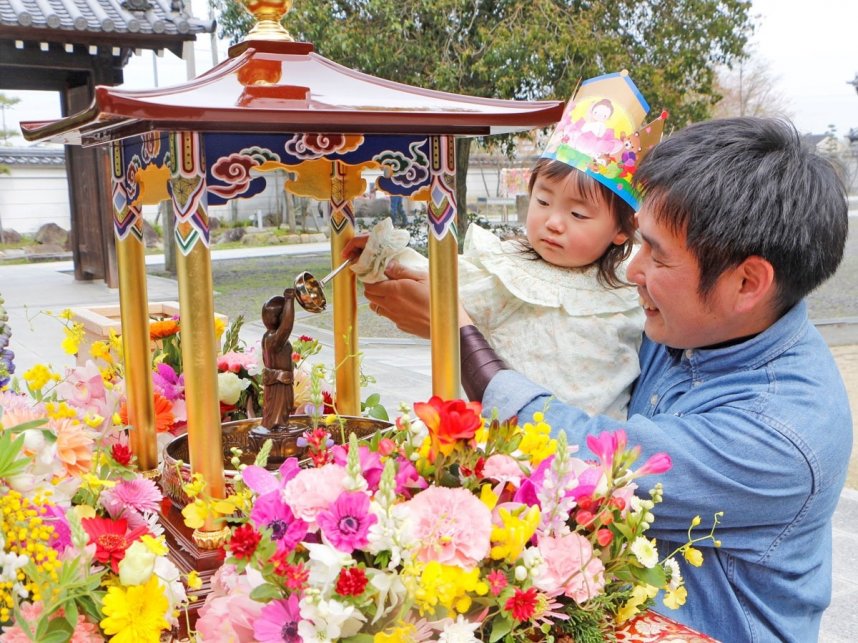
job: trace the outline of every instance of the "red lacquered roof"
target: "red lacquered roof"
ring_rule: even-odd
[[[478,135],[498,134],[552,125],[560,119],[565,104],[558,101],[517,101],[480,98],[425,89],[385,80],[349,69],[315,53],[311,44],[260,40],[250,40],[230,50],[233,57],[191,81],[176,86],[146,90],[125,90],[107,86],[97,86],[93,103],[86,111],[55,121],[25,122],[21,125],[25,138],[31,141],[48,139],[62,143],[90,145],[104,143],[151,130],[186,130],[216,132],[301,132]]]

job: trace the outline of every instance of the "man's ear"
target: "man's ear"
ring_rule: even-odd
[[[737,267],[734,273],[737,287],[735,294],[736,312],[748,312],[758,307],[759,303],[772,302],[776,293],[775,272],[770,262],[763,258],[755,255],[747,258]]]

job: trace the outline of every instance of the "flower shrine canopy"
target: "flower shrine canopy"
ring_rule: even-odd
[[[433,392],[448,399],[459,396],[459,354],[457,312],[457,259],[454,137],[504,133],[551,125],[560,119],[564,103],[555,101],[529,102],[478,98],[417,88],[374,77],[343,67],[315,53],[312,44],[292,41],[278,23],[292,0],[268,0],[260,21],[245,41],[231,48],[229,59],[190,82],[172,87],[134,92],[99,86],[90,108],[58,121],[22,123],[25,138],[86,146],[110,145],[112,153],[112,200],[119,272],[121,317],[133,446],[142,470],[157,466],[141,206],[171,199],[176,215],[177,268],[191,468],[204,475],[214,497],[224,497],[223,473],[207,206],[258,194],[280,169],[288,172],[283,188],[296,195],[330,202],[332,262],[339,263],[342,248],[355,234],[353,199],[365,193],[364,169],[383,170],[377,186],[386,193],[428,202]],[[345,415],[360,414],[355,276],[344,270],[333,281],[337,411]],[[281,275],[283,286],[291,285],[291,275]]]

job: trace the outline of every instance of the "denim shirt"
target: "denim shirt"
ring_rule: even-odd
[[[705,526],[716,511],[726,512],[715,535],[723,544],[717,549],[707,545],[702,568],[681,564],[688,591],[687,603],[676,612],[657,604],[657,610],[725,642],[817,641],[821,614],[831,601],[832,516],[844,483],[852,441],[852,422],[846,390],[832,356],[820,334],[808,321],[806,305],[802,301],[764,332],[742,343],[722,348],[679,351],[645,340],[640,351],[641,375],[634,390],[626,424],[603,416],[590,417],[580,410],[551,400],[549,392],[512,371],[501,371],[491,380],[483,399],[484,409],[498,408],[502,417],[529,418],[550,403],[546,418],[555,431],[566,429],[570,444],[585,444],[585,435],[625,427],[630,445],[642,445],[641,461],[657,452],[667,452],[674,463],[670,471],[657,477],[664,485],[664,502],[654,508],[656,519],[648,534],[657,538],[662,556],[684,543],[690,520],[699,513]]]

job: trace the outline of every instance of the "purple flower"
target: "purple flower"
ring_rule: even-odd
[[[365,548],[368,544],[367,535],[370,527],[377,522],[377,517],[369,512],[370,499],[365,493],[344,491],[328,509],[319,513],[316,519],[325,537],[336,549],[349,553],[358,548]]]
[[[282,490],[286,483],[296,476],[300,469],[297,458],[290,457],[283,462],[278,470],[279,478],[261,466],[255,465],[249,465],[242,470],[242,480],[252,491],[258,495],[263,495],[276,490]]]
[[[50,546],[60,554],[68,547],[72,545],[71,530],[64,511],[61,507],[53,504],[45,504],[46,512],[44,518],[45,524],[54,527],[54,532],[50,541]]]
[[[397,458],[397,471],[395,477],[395,481],[396,487],[395,491],[398,496],[411,497],[411,492],[422,490],[428,487],[427,481],[420,475],[412,462],[406,458],[399,456]]]
[[[155,371],[152,376],[153,385],[160,390],[161,394],[166,398],[171,401],[183,398],[184,392],[184,375],[178,375],[171,365],[162,362],[158,364]]]
[[[298,624],[300,620],[300,610],[297,595],[293,593],[289,598],[272,601],[263,607],[258,618],[254,621],[253,630],[255,640],[261,643],[301,643],[302,639],[298,632]]]
[[[282,498],[282,494],[278,489],[256,498],[250,517],[258,528],[267,527],[272,531],[272,539],[277,543],[277,551],[292,551],[296,546],[307,534],[308,526],[306,522],[295,517],[289,506],[285,504]]]
[[[371,451],[367,446],[359,446],[359,460],[362,474],[368,485],[371,491],[377,491],[383,469],[379,452]],[[348,448],[337,444],[332,450],[334,463],[347,467],[348,457]]]

